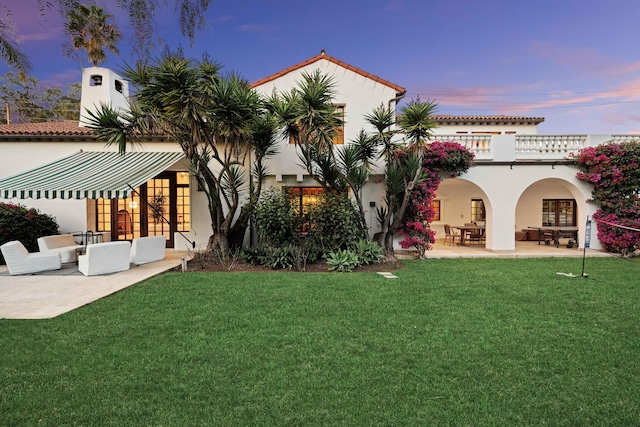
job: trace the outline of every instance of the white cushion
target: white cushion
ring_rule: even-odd
[[[127,270],[130,266],[129,258],[130,254],[131,243],[127,241],[117,241],[113,242],[101,243],[86,246],[86,254],[78,257],[78,270],[86,276],[106,274]]]
[[[52,251],[60,253],[61,261],[63,263],[75,262],[77,259],[77,254],[76,249],[80,248],[84,248],[84,245],[78,245],[71,234],[65,234],[59,235],[44,236],[37,239],[37,241],[40,252]]]

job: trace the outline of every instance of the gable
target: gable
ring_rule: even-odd
[[[331,71],[326,73],[336,76],[344,75],[350,73],[368,80],[372,83],[384,86],[395,91],[397,96],[403,96],[407,90],[403,87],[339,60],[327,54],[323,49],[320,54],[287,68],[279,72],[259,80],[251,84],[251,88],[256,88],[261,87],[280,79],[289,75],[294,76],[294,80],[298,80],[303,71],[317,69]]]

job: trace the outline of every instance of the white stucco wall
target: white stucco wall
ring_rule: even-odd
[[[364,129],[368,132],[373,132],[374,128],[364,120],[364,115],[371,113],[373,109],[381,105],[388,106],[391,100],[391,109],[395,108],[395,99],[397,95],[395,89],[348,69],[328,60],[322,59],[255,87],[256,91],[265,96],[269,96],[275,91],[280,93],[287,92],[296,87],[303,79],[303,73],[312,74],[318,70],[323,74],[333,76],[335,87],[335,95],[333,101],[335,105],[344,105],[345,116],[344,133],[344,140],[346,144],[355,139],[360,130]],[[278,145],[279,153],[276,157],[266,162],[271,172],[279,179],[283,175],[292,175],[301,180],[306,171],[300,167],[295,145],[290,144],[288,140],[282,139]]]
[[[584,244],[584,226],[588,217],[594,213],[595,207],[587,202],[591,194],[591,187],[575,179],[576,169],[568,166],[560,165],[541,164],[541,165],[487,165],[472,167],[469,171],[458,178],[444,180],[436,194],[441,201],[441,221],[434,223],[433,227],[439,235],[443,236],[443,224],[459,225],[471,220],[471,199],[481,198],[484,203],[487,217],[486,230],[487,239],[486,248],[495,251],[515,251],[515,232],[529,227],[542,225],[542,199],[575,199],[577,206],[577,225],[580,229],[579,233],[580,247]],[[601,249],[600,241],[592,237],[591,248]]]
[[[110,69],[99,67],[89,67],[82,70],[81,95],[81,107],[79,124],[82,126],[89,126],[89,117],[87,116],[86,109],[95,112],[100,108],[101,104],[107,104],[112,108],[118,110],[128,110],[129,86],[127,81]],[[100,80],[100,84],[96,86],[95,81],[96,76]],[[119,84],[120,92],[115,86]]]

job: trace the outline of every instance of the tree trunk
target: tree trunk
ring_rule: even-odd
[[[247,227],[246,226],[242,227],[238,227],[234,226],[230,231],[228,238],[228,242],[230,250],[235,252],[237,250],[241,250],[243,246],[245,236]]]
[[[207,246],[207,250],[211,252],[218,250],[224,254],[229,254],[230,252],[229,242],[227,237],[221,233],[217,233],[219,234],[214,234],[210,236],[209,241]]]

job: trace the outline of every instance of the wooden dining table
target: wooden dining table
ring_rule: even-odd
[[[474,232],[478,232],[486,229],[486,226],[474,225],[456,225],[450,227],[460,230],[460,243],[458,243],[462,246],[466,246],[465,242],[467,235],[472,233]]]

